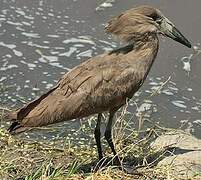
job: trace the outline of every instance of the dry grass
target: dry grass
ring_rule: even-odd
[[[112,160],[112,159],[108,161],[106,166],[102,166],[98,171],[94,172],[92,168],[96,166],[96,148],[83,148],[79,149],[75,147],[63,145],[62,148],[58,148],[57,146],[36,142],[22,140],[16,137],[10,136],[2,127],[0,130],[0,179],[20,179],[31,180],[40,179],[44,180],[49,179],[67,179],[86,180],[127,179],[169,179],[173,178],[169,175],[169,171],[162,169],[163,170],[152,168],[153,164],[150,160],[154,154],[148,145],[152,139],[163,131],[160,127],[155,125],[150,129],[146,131],[133,131],[129,122],[132,117],[125,121],[126,107],[125,107],[118,118],[115,125],[115,129],[113,137],[115,142],[118,153],[122,160],[122,164],[127,162],[127,166],[131,169],[132,174],[127,173],[118,168],[110,165]],[[110,149],[107,146],[106,151],[107,156],[111,155]],[[138,172],[133,171],[134,166],[138,166]],[[143,133],[143,138],[139,135]]]

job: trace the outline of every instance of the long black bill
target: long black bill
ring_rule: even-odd
[[[170,34],[166,34],[167,36],[184,45],[190,48],[192,47],[190,42],[186,39],[176,27],[174,27],[173,26],[172,31]]]
[[[191,44],[182,34],[167,18],[164,18],[161,24],[161,31],[168,37],[186,46],[190,48],[192,47]]]

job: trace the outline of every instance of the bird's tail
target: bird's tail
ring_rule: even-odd
[[[12,123],[8,129],[8,132],[12,134],[16,134],[29,130],[34,127],[38,126],[37,119],[36,122],[34,118],[31,119],[34,121],[28,121],[27,117],[41,102],[43,100],[54,91],[57,87],[57,86],[55,87],[46,93],[41,96],[37,99],[29,103],[23,107],[15,111],[12,111],[7,114],[7,120],[12,121]]]
[[[25,131],[31,128],[29,127],[23,127],[20,122],[20,121],[18,122],[16,117],[18,112],[17,111],[13,112],[8,111],[10,112],[5,113],[4,118],[5,121],[12,121],[11,125],[10,126],[7,130],[10,134],[17,134]]]
[[[18,122],[13,122],[9,128],[7,129],[9,133],[11,133],[15,131],[16,130],[21,127],[20,123]]]

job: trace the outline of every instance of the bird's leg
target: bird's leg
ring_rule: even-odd
[[[100,161],[103,157],[101,143],[101,133],[100,129],[101,123],[102,114],[100,112],[98,115],[97,122],[94,133],[97,147],[99,159]]]
[[[109,117],[109,119],[106,127],[105,136],[106,139],[115,157],[115,160],[118,166],[119,165],[121,164],[118,156],[115,150],[114,145],[112,139],[112,130],[113,118],[116,111],[112,111],[114,112],[110,112]]]

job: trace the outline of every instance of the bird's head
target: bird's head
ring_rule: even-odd
[[[106,32],[113,34],[117,36],[121,39],[125,41],[129,42],[136,39],[137,38],[145,36],[145,34],[153,33],[157,34],[161,34],[168,37],[173,39],[178,42],[190,48],[191,48],[191,44],[182,34],[175,26],[171,21],[162,14],[160,10],[154,8],[149,6],[139,6],[141,7],[134,8],[126,11],[117,17],[112,19],[108,24],[106,27]]]

